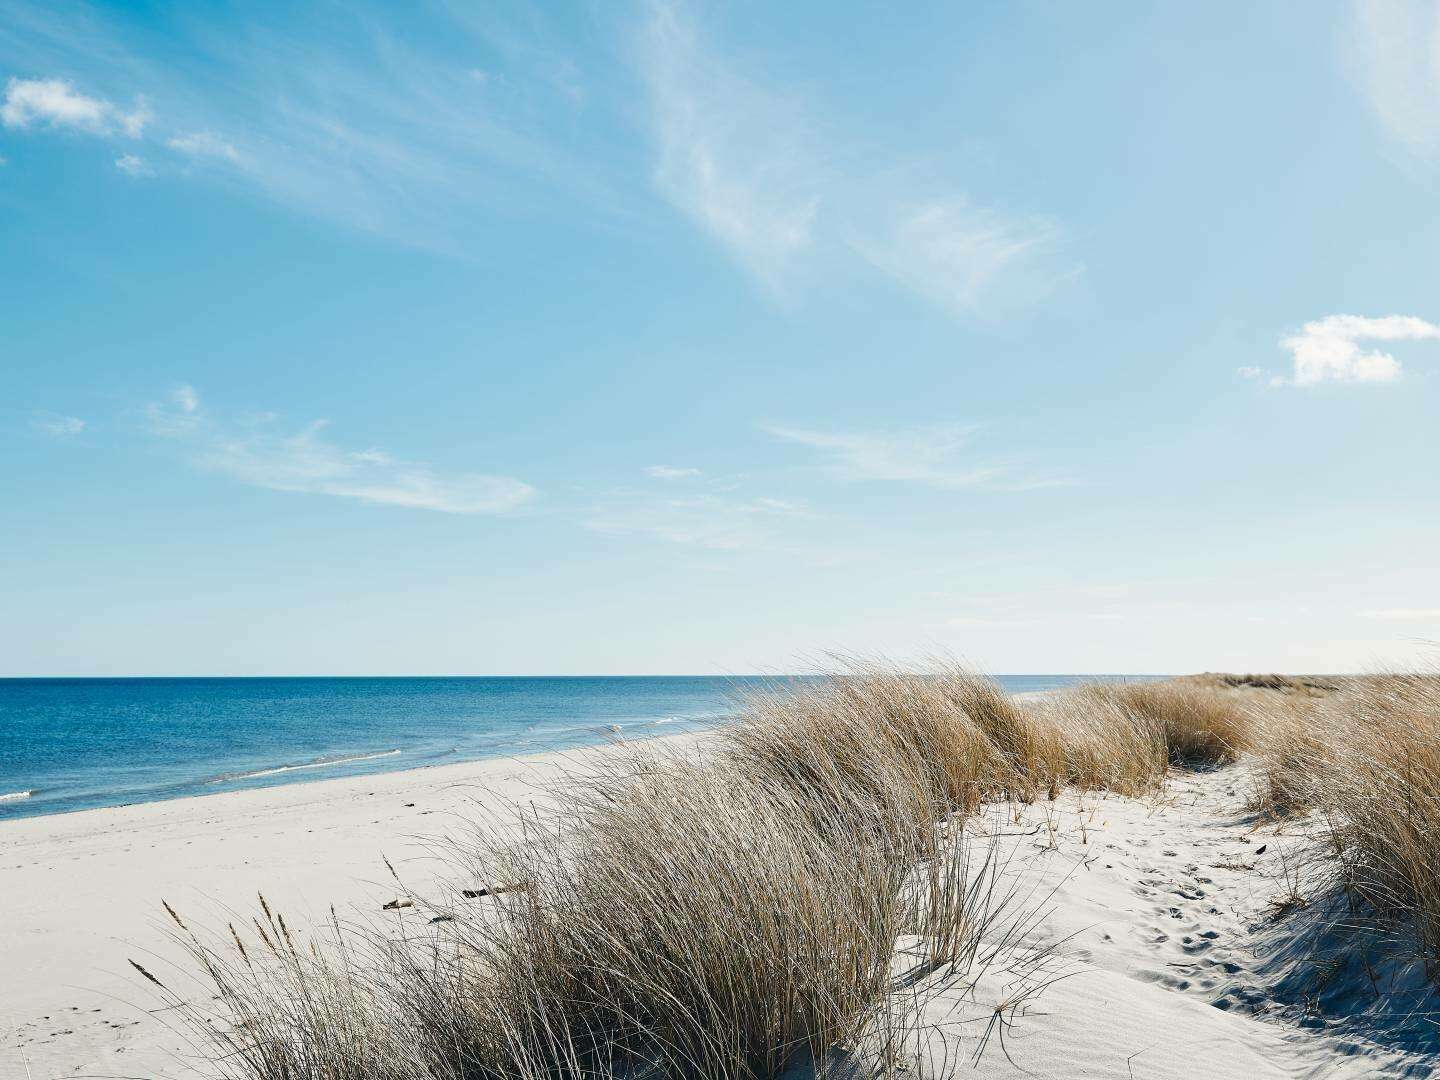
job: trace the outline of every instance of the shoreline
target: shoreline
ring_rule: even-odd
[[[1429,1043],[1407,1047],[1408,1028],[1371,1024],[1367,976],[1359,968],[1327,985],[1340,1026],[1314,1031],[1310,987],[1294,984],[1293,961],[1326,944],[1303,919],[1281,925],[1275,906],[1312,837],[1295,820],[1257,818],[1246,792],[1258,781],[1257,762],[1221,756],[1212,767],[1188,769],[1160,757],[1159,790],[1055,786],[1045,796],[983,805],[964,819],[967,844],[994,873],[994,894],[1020,905],[985,931],[1008,943],[967,982],[941,984],[917,1008],[926,1026],[916,1049],[918,1075],[951,1075],[955,1016],[981,1023],[1005,1016],[1007,1042],[991,1053],[978,1041],[974,1065],[992,1080],[1135,1077],[1185,1080],[1201,1059],[1216,1078],[1258,1080],[1324,1076],[1336,1080],[1416,1075],[1437,1056]],[[0,822],[0,889],[11,917],[0,921],[0,1077],[213,1078],[216,1069],[170,1021],[175,1003],[202,1004],[215,989],[196,979],[165,911],[208,941],[246,923],[261,905],[282,919],[291,949],[305,949],[328,923],[364,926],[388,941],[422,939],[430,922],[486,918],[466,905],[497,884],[447,852],[447,840],[513,835],[514,811],[543,801],[552,784],[626,751],[665,747],[684,757],[704,757],[714,734],[678,732],[649,739],[245,790]],[[740,817],[733,802],[703,802],[708,814],[694,850],[706,850],[732,821],[764,831],[766,817]],[[621,847],[577,869],[582,877],[617,865],[611,884],[629,879],[631,858],[649,856],[637,833],[621,833]],[[700,860],[705,880],[723,883],[719,927],[730,911],[730,877]],[[651,826],[687,812],[685,795],[655,803]],[[590,927],[607,925],[612,894],[603,892]],[[168,988],[164,999],[129,965],[137,962]],[[643,906],[647,928],[666,912]],[[805,745],[828,746],[821,727]],[[662,881],[661,903],[678,903]],[[1023,1003],[1041,993],[1038,1011]]]
[[[161,899],[202,924],[248,916],[259,892],[300,926],[322,919],[330,907],[374,919],[399,888],[384,867],[388,859],[409,887],[421,892],[447,874],[435,859],[435,842],[465,833],[471,823],[502,824],[505,805],[533,796],[546,781],[642,741],[438,765],[0,821],[0,888],[8,915],[0,924],[0,949],[7,977],[0,981],[0,1076],[162,1076],[185,1076],[174,1055],[184,1053],[184,1040],[145,1011],[157,1004],[127,962],[132,956],[159,974],[168,970],[169,944]],[[674,733],[645,740],[684,749],[705,739],[704,733]]]
[[[399,748],[345,755],[338,760],[323,759],[279,763],[236,775],[216,775],[176,782],[173,794],[69,809],[23,809],[31,798],[46,793],[47,788],[22,788],[12,792],[0,792],[0,834],[13,823],[211,798],[349,781],[361,782],[379,777],[566,754],[606,748],[617,742],[637,743],[710,732],[725,721],[724,717],[712,720],[674,721],[677,731],[667,731],[670,721],[637,721],[627,725],[595,724],[597,738],[593,741],[576,741],[559,732],[547,747],[470,757],[458,747],[427,763],[401,762],[399,768],[373,764],[383,759],[424,752]],[[342,769],[337,775],[307,775],[311,770]],[[219,787],[223,790],[203,790],[208,787]],[[355,764],[362,766],[357,769],[346,769]]]
[[[138,794],[149,796],[83,806],[46,808],[36,797],[51,795],[54,788],[22,784],[10,791],[0,790],[0,832],[16,822],[206,798],[216,795],[247,793],[349,780],[361,781],[380,776],[572,752],[609,746],[615,741],[638,742],[711,732],[733,718],[733,713],[690,717],[681,716],[610,723],[600,720],[555,731],[549,738],[523,740],[531,745],[519,751],[486,753],[484,748],[455,747],[439,754],[420,746],[351,751],[304,760],[294,759],[254,766],[242,772],[207,772]],[[1017,701],[1033,701],[1060,692],[1061,688],[1007,691]],[[1149,679],[1153,676],[1110,676],[1110,678]],[[1075,676],[1025,676],[1040,678],[1069,678]],[[329,769],[339,770],[333,775],[323,775]]]

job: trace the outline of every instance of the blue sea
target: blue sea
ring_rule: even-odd
[[[777,683],[776,679],[736,677],[259,677],[229,678],[0,679],[0,818],[46,814],[585,746],[620,737],[628,740],[714,726],[732,713],[744,692]],[[998,680],[1011,693],[1055,689],[1097,676],[1021,675]]]

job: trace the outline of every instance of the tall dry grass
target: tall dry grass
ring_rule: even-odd
[[[881,814],[933,816],[972,811],[984,801],[1010,799],[1027,802],[1054,794],[1065,785],[1137,795],[1159,788],[1169,766],[1206,767],[1229,763],[1254,744],[1253,721],[1244,699],[1236,691],[1202,679],[1185,678],[1148,683],[1096,684],[1023,702],[1010,697],[993,681],[953,664],[939,663],[917,670],[849,660],[824,681],[753,695],[739,719],[722,731],[722,738],[746,768],[763,770],[780,784],[872,806]]]
[[[955,666],[933,666],[923,672],[852,661],[820,683],[781,686],[749,697],[740,716],[719,733],[732,760],[781,787],[822,803],[842,799],[855,812],[929,821],[957,811],[971,812],[985,800],[1007,798],[1032,801],[1064,772],[1063,752],[1052,729],[1038,724],[990,681]]]
[[[635,1076],[767,1080],[801,1065],[825,1074],[840,1063],[852,1075],[898,1073],[920,988],[991,963],[1022,939],[1032,915],[1003,885],[1003,868],[972,853],[961,819],[988,800],[1053,798],[1065,783],[1137,794],[1159,787],[1171,762],[1224,761],[1240,743],[1233,716],[1203,687],[1097,687],[1020,704],[983,676],[943,663],[918,672],[853,661],[828,678],[753,696],[697,759],[620,752],[520,814],[511,832],[486,836],[453,857],[481,880],[507,888],[397,914],[405,933],[337,920],[299,936],[269,909],[218,936],[176,927],[201,978],[202,992],[165,991],[231,1080],[595,1080]]]
[[[1085,790],[1103,789],[1137,797],[1154,791],[1163,784],[1170,759],[1162,728],[1126,707],[1107,686],[1092,686],[1039,699],[1027,709],[1036,722],[1052,729],[1064,750],[1065,764],[1064,782]]]
[[[1284,692],[1266,694],[1263,700],[1252,703],[1248,710],[1252,724],[1251,749],[1253,753],[1251,809],[1273,816],[1284,816],[1307,811],[1314,805],[1312,782],[1334,767],[1329,754],[1335,736],[1326,717],[1337,706],[1305,693]]]
[[[1251,746],[1253,728],[1243,700],[1233,692],[1215,687],[1200,679],[1179,678],[1152,682],[1138,682],[1096,687],[1090,691],[1111,700],[1138,722],[1152,725],[1163,740],[1170,762],[1181,767],[1211,767],[1231,763]]]
[[[1272,713],[1260,747],[1260,801],[1266,809],[1285,812],[1309,808],[1321,814],[1346,887],[1376,912],[1412,921],[1429,956],[1440,959],[1440,677],[1429,673],[1409,673],[1351,679],[1325,700]]]
[[[507,836],[486,838],[463,854],[486,880],[513,886],[481,900],[461,900],[406,918],[419,936],[333,921],[319,937],[302,940],[271,911],[219,938],[176,925],[206,985],[199,996],[174,990],[170,1000],[212,1046],[219,1070],[235,1080],[547,1080],[641,1076],[761,1080],[803,1065],[825,1074],[839,1064],[851,1075],[889,1075],[901,1069],[918,988],[990,961],[986,940],[1015,941],[1029,914],[1012,904],[995,864],[972,858],[964,830],[944,827],[952,809],[973,806],[974,784],[993,785],[958,757],[929,759],[947,750],[952,713],[934,717],[883,695],[892,729],[848,730],[850,742],[804,758],[813,768],[803,774],[746,738],[734,738],[701,761],[623,754],[565,785]],[[969,688],[971,708],[992,707],[991,725],[1018,722],[985,687]],[[1023,753],[1010,753],[977,745],[970,751],[1010,777]],[[772,708],[766,721],[772,734],[783,721]],[[798,731],[811,734],[797,708]]]

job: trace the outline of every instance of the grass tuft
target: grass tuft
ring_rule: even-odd
[[[1028,937],[1035,917],[1006,890],[1004,866],[973,853],[964,820],[988,801],[1054,799],[1063,785],[1143,796],[1162,787],[1169,768],[1211,768],[1255,751],[1261,799],[1267,809],[1322,808],[1351,889],[1379,910],[1417,916],[1440,951],[1440,681],[1415,676],[1352,682],[1323,700],[1317,683],[1277,676],[1195,677],[1157,682],[1097,685],[1021,702],[981,675],[944,662],[918,671],[851,659],[826,678],[779,686],[746,699],[739,715],[690,757],[618,751],[517,814],[513,828],[455,854],[482,881],[437,906],[406,896],[381,927],[341,923],[299,931],[264,901],[249,930],[236,922],[209,936],[166,906],[205,990],[184,995],[142,970],[212,1047],[217,1069],[232,1080],[608,1080],[620,1077],[771,1080],[797,1067],[856,1076],[899,1074],[919,1011],[915,988],[964,978]]]
[[[1379,914],[1412,922],[1430,959],[1440,959],[1440,677],[1424,672],[1348,679],[1339,691],[1322,701],[1273,714],[1260,745],[1260,782],[1257,802],[1265,809],[1281,813],[1311,808],[1321,816],[1344,883],[1354,896]]]

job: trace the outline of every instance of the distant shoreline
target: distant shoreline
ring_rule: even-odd
[[[173,1075],[184,1041],[142,1010],[149,1002],[126,958],[168,953],[156,921],[161,897],[195,918],[232,918],[223,905],[246,905],[260,893],[298,923],[321,918],[330,906],[371,916],[398,890],[383,864],[388,858],[410,887],[422,888],[438,870],[427,837],[465,831],[464,823],[501,821],[498,803],[534,798],[545,781],[616,751],[589,747],[317,780],[0,821],[0,867],[5,883],[8,917],[0,927],[0,956],[5,957],[7,976],[0,988],[0,1076],[25,1075],[18,1051],[8,1042],[15,1032],[35,1031],[26,1059],[34,1075]],[[705,736],[679,733],[646,740],[679,748],[698,743]]]
[[[785,684],[782,677],[605,676],[601,677],[284,677],[0,680],[0,825],[17,820],[198,797],[224,790],[253,790],[606,745],[617,736],[631,741],[712,728],[734,714],[746,692]],[[1095,678],[1148,679],[1150,675],[1038,675],[998,676],[1006,691],[1025,696]]]

